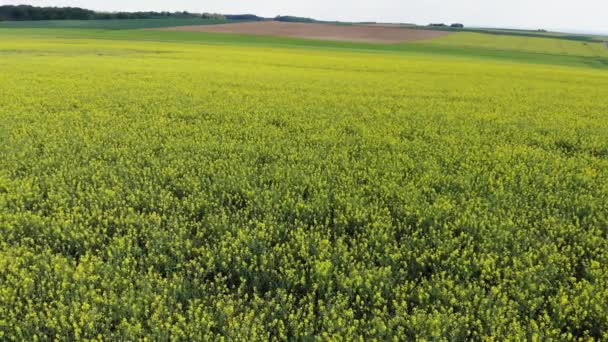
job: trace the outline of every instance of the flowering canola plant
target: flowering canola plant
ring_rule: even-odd
[[[5,340],[442,340],[546,340],[608,340],[608,75],[607,70],[423,55],[321,50],[84,39],[1,39],[0,44],[0,339]]]

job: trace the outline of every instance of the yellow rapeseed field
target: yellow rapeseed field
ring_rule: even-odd
[[[66,38],[7,38],[0,40],[0,340],[362,340],[537,340],[608,339],[608,73],[605,69],[536,64],[426,54],[372,53],[336,50]]]

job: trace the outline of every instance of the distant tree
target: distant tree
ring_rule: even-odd
[[[208,13],[206,12],[201,15],[202,18],[205,19],[222,20],[226,20],[226,18],[224,15],[216,13]]]
[[[427,26],[431,27],[447,27],[447,25],[443,23],[432,23]]]
[[[455,28],[464,28],[464,25],[460,23],[454,23],[450,25],[450,27]]]
[[[290,16],[282,16],[280,15],[274,18],[275,21],[290,22],[310,23],[313,23],[317,21],[311,18],[302,17]]]
[[[224,16],[227,18],[225,19],[234,20],[241,20],[256,21],[260,21],[265,20],[265,18],[257,16],[258,15],[248,14],[235,14],[237,15],[232,14],[228,14]]]

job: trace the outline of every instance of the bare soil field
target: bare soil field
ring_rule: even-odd
[[[401,28],[397,27],[381,26],[349,25],[321,24],[299,23],[290,23],[274,21],[264,21],[262,22],[252,22],[228,24],[172,27],[160,28],[160,30],[208,32],[219,33],[245,34],[265,36],[273,36],[328,40],[382,43],[395,43],[429,39],[449,34],[448,32]]]

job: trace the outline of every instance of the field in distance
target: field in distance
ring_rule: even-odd
[[[430,39],[450,34],[451,32],[413,29],[397,27],[361,25],[345,25],[314,23],[293,23],[274,21],[262,21],[260,22],[249,22],[234,24],[190,26],[184,26],[160,28],[164,30],[240,34],[312,39],[342,41],[385,43],[397,43]]]
[[[193,18],[163,18],[159,19],[121,19],[87,20],[47,20],[25,21],[0,21],[0,29],[31,28],[43,28],[47,29],[58,28],[97,29],[122,29],[120,30],[133,29],[170,27],[180,26],[203,25],[223,24],[236,22],[240,21]]]
[[[530,37],[492,41],[467,33],[456,33],[422,42],[375,44],[210,33],[137,30],[12,29],[0,29],[0,324],[0,340],[96,339],[121,340],[294,340],[315,338],[353,340],[538,340],[608,339],[608,234],[608,97],[608,72],[605,56],[581,42]]]
[[[376,43],[305,39],[285,37],[222,33],[130,29],[126,26],[135,25],[139,28],[153,28],[152,24],[143,22],[152,21],[157,25],[155,19],[144,19],[125,24],[123,28],[115,26],[117,29],[77,29],[62,27],[19,28],[11,26],[11,29],[0,30],[0,36],[9,39],[26,39],[32,35],[43,37],[75,38],[169,42],[183,42],[201,44],[230,45],[292,48],[353,51],[380,53],[394,53],[408,55],[416,54],[473,59],[515,61],[529,63],[592,67],[604,70],[608,65],[608,56],[602,50],[604,44],[597,42],[522,36],[510,36],[465,32],[453,32],[446,36],[423,40],[400,43]],[[88,24],[81,20],[78,25],[95,28],[95,24]],[[181,21],[186,26],[191,26],[189,18]]]

